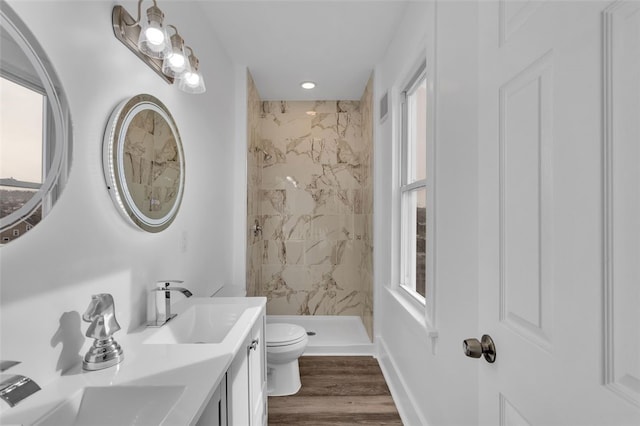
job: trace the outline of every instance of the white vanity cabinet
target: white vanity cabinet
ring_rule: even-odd
[[[265,337],[266,318],[264,313],[256,322],[252,328],[251,332],[244,342],[234,359],[227,373],[227,418],[229,426],[267,426],[266,352]]]
[[[253,301],[253,305],[260,309],[247,325],[244,331],[233,340],[233,347],[229,350],[234,354],[231,362],[196,423],[197,426],[267,426],[267,390],[266,343],[265,339],[266,325],[265,302],[256,306],[260,301]],[[241,336],[246,336],[240,343]]]

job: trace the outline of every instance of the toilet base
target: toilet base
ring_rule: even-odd
[[[267,363],[267,390],[268,396],[286,396],[295,394],[300,390],[301,386],[299,371],[299,365],[297,357],[295,360],[281,364],[275,364]]]

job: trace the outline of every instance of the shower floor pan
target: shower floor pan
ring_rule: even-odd
[[[316,315],[312,316],[284,315],[267,315],[267,323],[289,323],[298,325],[306,329],[309,340],[304,356],[317,355],[374,355],[374,347],[369,338],[360,317],[354,316],[324,316]]]

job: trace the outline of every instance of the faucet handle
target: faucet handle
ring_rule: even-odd
[[[185,281],[181,280],[160,280],[156,282],[158,283],[156,284],[163,285],[164,285],[165,288],[170,286],[170,284],[181,284]]]
[[[17,403],[41,389],[37,383],[28,377],[21,375],[10,375],[4,374],[0,376],[0,398],[6,401],[10,407],[14,407]]]

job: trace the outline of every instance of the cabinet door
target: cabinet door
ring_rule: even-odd
[[[251,335],[245,342],[244,346],[238,353],[234,359],[227,373],[229,378],[228,389],[228,417],[230,426],[253,426],[250,420],[249,389],[249,358],[251,339]]]
[[[266,425],[267,415],[266,380],[266,346],[264,341],[265,319],[263,316],[262,321],[258,321],[255,325],[252,331],[252,338],[248,353],[249,383],[249,396],[251,415],[251,425],[255,426],[262,425]]]
[[[266,323],[266,319],[263,314],[252,328],[251,332],[244,342],[243,347],[236,355],[228,371],[227,399],[229,426],[265,426],[267,422],[266,366],[266,348],[264,339]]]
[[[227,375],[225,374],[219,386],[214,393],[211,398],[205,409],[196,423],[197,426],[227,426]]]

